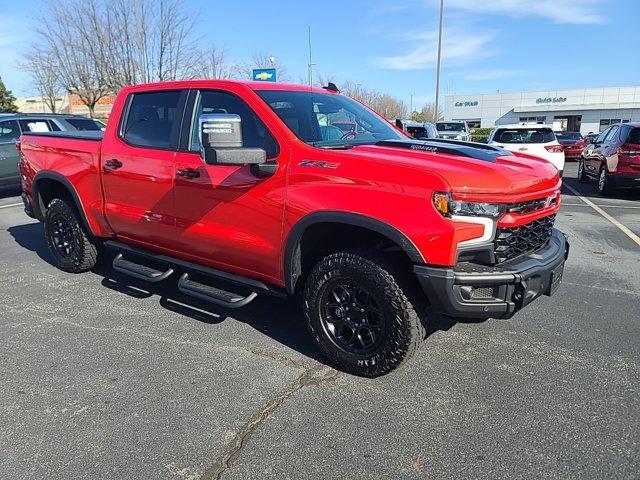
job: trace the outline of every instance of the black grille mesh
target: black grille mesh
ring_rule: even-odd
[[[555,218],[555,214],[535,220],[527,224],[513,228],[498,228],[494,242],[494,248],[496,263],[504,262],[535,251],[546,245],[550,239]]]

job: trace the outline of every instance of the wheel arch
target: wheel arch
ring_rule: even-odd
[[[350,227],[364,231],[368,231],[397,245],[412,263],[425,263],[424,257],[413,243],[406,235],[396,228],[379,220],[363,215],[354,213],[334,211],[324,211],[310,214],[299,220],[291,229],[287,237],[284,254],[284,280],[287,293],[294,294],[297,284],[303,273],[303,261],[302,242],[305,235],[313,227],[323,224],[344,226],[347,230]]]
[[[92,234],[94,233],[89,224],[83,205],[77,192],[72,183],[65,177],[57,172],[47,171],[41,171],[36,174],[32,183],[32,191],[33,209],[35,217],[40,221],[44,221],[47,205],[50,200],[54,198],[69,198],[74,204],[79,214],[84,227]]]

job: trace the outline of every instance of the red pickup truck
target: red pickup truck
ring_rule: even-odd
[[[59,268],[72,273],[92,270],[103,251],[110,248],[115,270],[149,282],[176,281],[180,292],[229,308],[243,307],[260,294],[302,297],[305,319],[316,342],[333,365],[360,376],[379,376],[394,369],[410,356],[423,339],[429,309],[464,318],[508,318],[540,295],[552,295],[560,282],[569,247],[564,235],[552,227],[560,204],[561,181],[554,166],[537,158],[484,145],[439,139],[412,141],[383,118],[330,86],[319,88],[271,83],[212,80],[151,84],[124,88],[118,95],[105,132],[59,132],[22,135],[19,147],[25,212],[44,222],[46,241]],[[359,128],[344,132],[344,122],[355,122]]]

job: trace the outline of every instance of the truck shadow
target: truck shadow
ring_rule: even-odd
[[[184,295],[176,289],[175,282],[167,281],[156,284],[148,283],[119,273],[110,268],[114,254],[107,253],[100,264],[91,273],[102,277],[101,286],[128,296],[134,300],[142,300],[157,296],[162,307],[168,310],[197,321],[212,325],[218,324],[230,319],[244,323],[266,336],[312,359],[324,363],[303,322],[301,307],[296,299],[280,299],[262,295],[245,307],[238,309],[227,309]],[[39,258],[53,265],[53,259],[44,240],[43,227],[41,223],[30,223],[24,225],[9,227],[8,232],[20,246],[37,254]],[[458,321],[434,312],[428,312],[428,321],[425,326],[427,337],[439,331],[446,331],[455,326]]]

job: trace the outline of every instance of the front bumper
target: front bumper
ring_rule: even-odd
[[[552,295],[556,290],[561,280],[565,261],[568,257],[569,244],[564,234],[554,228],[548,245],[538,251],[516,260],[490,267],[468,263],[462,263],[453,268],[432,267],[416,265],[414,270],[420,284],[431,304],[435,309],[449,316],[479,319],[494,318],[509,318],[522,308],[541,295]]]

